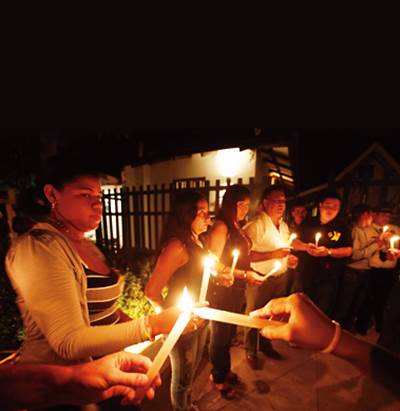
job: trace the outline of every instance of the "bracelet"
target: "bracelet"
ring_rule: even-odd
[[[155,339],[153,335],[153,331],[149,321],[149,316],[145,316],[145,336],[146,340],[152,341],[156,340]]]
[[[328,354],[333,352],[337,346],[339,342],[341,335],[341,327],[339,323],[333,320],[332,319],[332,323],[335,325],[335,329],[333,337],[331,341],[327,347],[325,349],[321,350],[321,353]]]
[[[245,270],[243,274],[243,279],[246,280],[247,278],[247,270]]]

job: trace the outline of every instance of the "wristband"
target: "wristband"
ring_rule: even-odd
[[[321,353],[328,354],[333,352],[337,346],[339,342],[341,334],[341,327],[339,323],[333,320],[332,319],[332,323],[335,325],[335,329],[333,337],[330,343],[329,344],[325,349],[321,350]]]
[[[153,331],[149,321],[149,316],[146,316],[145,319],[145,335],[146,339],[150,341],[154,341],[155,340],[153,335]]]

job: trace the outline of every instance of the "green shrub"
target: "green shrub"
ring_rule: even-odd
[[[125,275],[125,280],[124,289],[122,294],[118,302],[120,308],[128,315],[132,318],[138,318],[145,315],[154,313],[154,310],[144,294],[145,281],[143,277],[138,277],[129,270]]]
[[[0,350],[5,350],[18,348],[20,346],[24,336],[22,320],[17,306],[15,302],[15,294],[7,276],[4,271],[4,269],[0,269]]]

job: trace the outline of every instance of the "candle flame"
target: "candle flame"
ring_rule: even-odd
[[[315,244],[318,248],[318,243],[320,239],[322,236],[323,235],[319,232],[317,232],[315,236]]]
[[[399,236],[394,236],[390,238],[390,246],[392,249],[396,247],[394,247],[395,242],[399,240],[400,238]]]
[[[178,307],[181,311],[184,311],[191,310],[193,304],[190,295],[189,295],[187,287],[185,286],[183,291],[181,299],[179,300]]]
[[[232,253],[232,256],[235,257],[239,257],[240,253],[238,249],[234,249]]]
[[[212,256],[209,255],[205,257],[203,261],[204,263],[204,267],[207,268],[211,270],[213,267],[215,263],[215,258],[217,257],[213,258]]]
[[[389,228],[388,225],[384,225],[386,226],[383,226],[382,233],[386,232],[388,229]]]

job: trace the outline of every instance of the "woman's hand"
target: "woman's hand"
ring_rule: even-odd
[[[217,276],[215,281],[217,285],[228,287],[231,287],[233,284],[235,279],[233,273],[231,276],[230,272],[221,271],[217,273]]]
[[[178,307],[174,306],[163,310],[159,313],[154,315],[150,315],[148,318],[149,322],[152,332],[152,338],[160,334],[168,334],[174,325],[181,312]]]
[[[264,307],[251,313],[251,316],[281,321],[286,321],[286,323],[279,325],[273,323],[265,327],[261,330],[261,334],[268,339],[279,339],[297,344],[303,348],[322,349],[330,343],[333,335],[335,326],[329,318],[318,308],[314,304],[305,294],[297,293],[288,297],[273,299]]]
[[[259,286],[260,285],[265,281],[265,277],[253,271],[246,271],[246,281],[248,284],[255,285]]]

